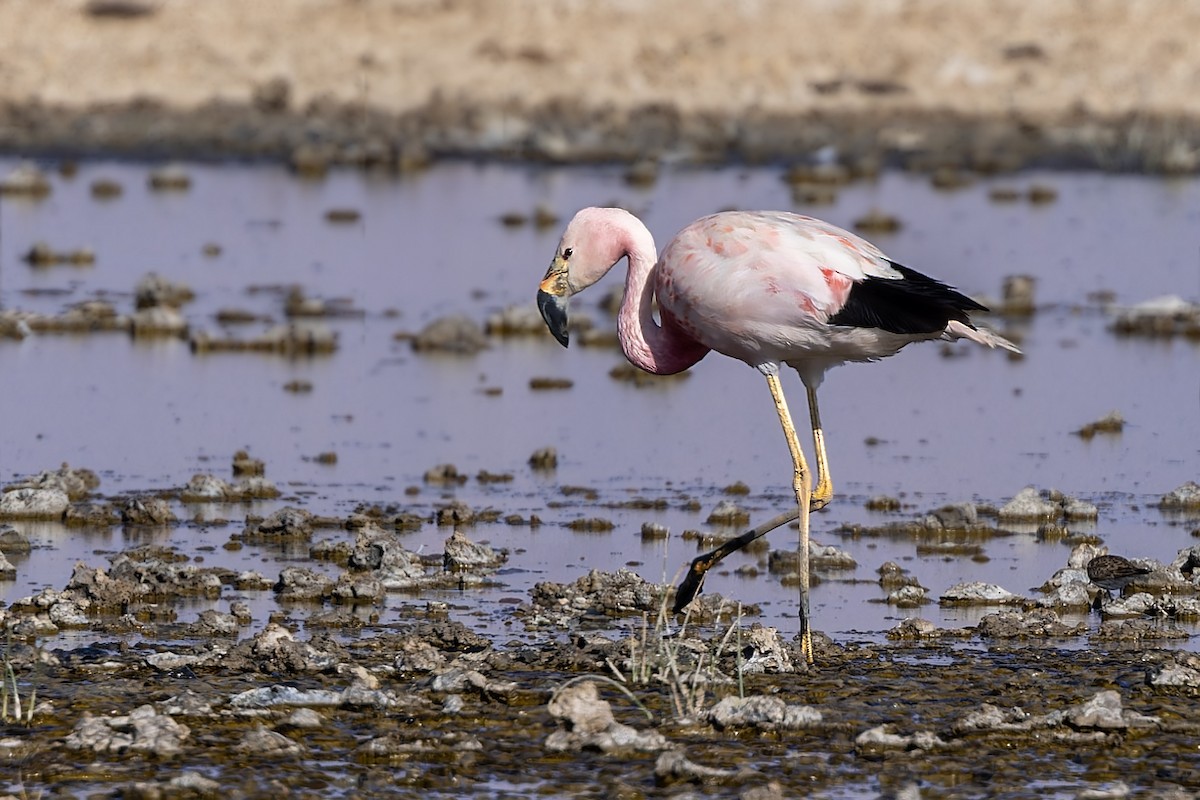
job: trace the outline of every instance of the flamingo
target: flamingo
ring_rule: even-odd
[[[984,346],[1020,352],[1004,337],[971,324],[970,313],[986,308],[942,283],[894,262],[868,241],[819,219],[781,211],[727,211],[703,217],[683,227],[658,257],[652,234],[636,216],[619,208],[584,208],[568,223],[536,297],[546,326],[561,345],[569,345],[568,306],[570,297],[597,282],[624,258],[628,260],[624,297],[618,316],[618,338],[624,354],[633,365],[656,375],[676,374],[694,365],[712,350],[740,360],[757,370],[766,380],[792,461],[796,508],[693,561],[678,592],[674,611],[679,612],[700,589],[705,573],[722,558],[778,525],[800,518],[800,630],[803,655],[813,663],[809,600],[809,512],[823,508],[832,499],[833,491],[816,393],[829,368],[850,361],[870,361],[889,356],[914,341],[968,339]],[[815,487],[780,384],[781,366],[795,369],[806,389],[817,468]]]

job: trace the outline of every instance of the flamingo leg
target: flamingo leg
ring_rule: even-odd
[[[810,585],[809,562],[809,514],[812,495],[809,470],[780,384],[778,374],[768,374],[766,377],[792,458],[794,468],[793,485],[799,511],[799,522],[800,540],[799,545],[800,613],[801,650],[808,664],[812,664],[814,660],[813,654],[809,595]]]
[[[816,390],[806,386],[814,446],[817,462],[817,483],[810,500],[810,510],[818,510],[823,508],[832,500],[833,490],[826,451],[822,426],[820,420]]]

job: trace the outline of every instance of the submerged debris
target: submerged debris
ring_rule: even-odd
[[[1114,410],[1098,420],[1088,423],[1073,433],[1086,440],[1092,438],[1097,434],[1120,434],[1123,430],[1125,423],[1123,416],[1119,411]]]

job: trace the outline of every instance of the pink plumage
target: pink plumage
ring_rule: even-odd
[[[972,324],[969,313],[987,309],[948,286],[888,259],[876,245],[819,219],[778,211],[734,211],[710,215],[690,223],[667,244],[659,258],[652,236],[640,220],[620,208],[586,208],[577,213],[567,227],[538,293],[538,305],[550,330],[564,347],[569,343],[567,311],[569,297],[595,283],[622,259],[628,259],[624,298],[618,317],[619,342],[627,358],[639,368],[661,375],[683,371],[713,350],[745,362],[766,376],[793,460],[801,537],[801,627],[806,655],[812,656],[808,616],[808,510],[823,507],[833,496],[815,392],[829,368],[848,361],[870,361],[894,354],[910,342],[966,338],[983,345],[1019,352],[1009,340]],[[796,369],[807,389],[818,470],[816,488],[809,487],[808,469],[777,378],[782,363]],[[725,546],[695,560],[677,595],[677,611],[698,591],[705,572],[736,547]]]

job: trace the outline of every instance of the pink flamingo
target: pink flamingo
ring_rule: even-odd
[[[620,208],[587,208],[579,211],[567,226],[538,293],[538,306],[550,331],[563,346],[568,346],[568,298],[595,283],[623,258],[629,259],[624,298],[618,317],[619,342],[629,362],[653,374],[673,374],[691,367],[712,350],[746,362],[766,378],[794,465],[793,485],[798,508],[693,561],[675,602],[677,613],[698,592],[706,571],[731,552],[790,519],[800,518],[800,610],[802,649],[809,663],[813,662],[809,605],[809,512],[826,506],[833,493],[816,393],[828,368],[850,361],[869,361],[892,355],[913,341],[962,339],[1019,352],[1009,340],[972,324],[968,313],[987,309],[944,284],[892,261],[868,241],[821,220],[786,212],[723,212],[695,220],[676,235],[658,258],[652,235],[640,220]],[[810,487],[810,473],[778,379],[783,363],[795,369],[806,387],[817,466],[816,487]],[[659,322],[653,317],[657,300]]]

